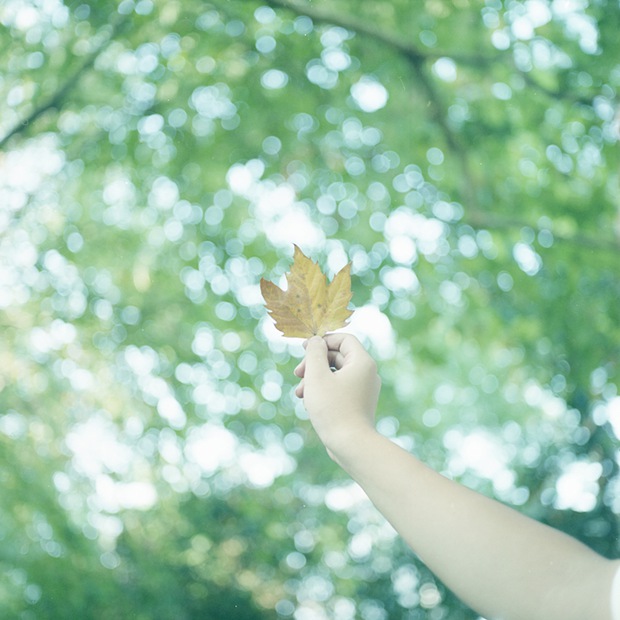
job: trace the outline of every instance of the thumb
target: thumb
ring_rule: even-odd
[[[322,381],[327,377],[331,377],[331,373],[329,365],[327,344],[323,338],[319,336],[314,336],[308,340],[306,345],[305,366],[305,372],[304,376],[306,382]]]

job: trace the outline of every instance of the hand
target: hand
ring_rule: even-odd
[[[374,431],[374,419],[381,383],[375,363],[355,336],[347,334],[330,334],[323,338],[316,336],[306,341],[306,356],[295,370],[295,374],[303,379],[295,390],[297,396],[303,399],[311,421],[319,437],[326,447],[331,457],[338,461],[339,454],[348,448],[355,446],[355,437],[362,432]]]

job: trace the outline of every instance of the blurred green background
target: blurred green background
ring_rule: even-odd
[[[11,619],[287,619],[303,620],[476,619],[401,542],[356,486],[328,459],[293,392],[301,343],[279,336],[263,307],[258,285],[261,276],[280,283],[296,243],[331,275],[352,260],[355,313],[350,326],[378,361],[384,386],[378,411],[378,428],[443,473],[577,537],[610,558],[618,556],[620,396],[620,226],[619,169],[620,7],[616,0],[392,0],[220,0],[127,0],[117,1],[3,0],[0,13],[0,617]]]

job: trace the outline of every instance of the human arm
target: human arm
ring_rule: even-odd
[[[374,417],[380,386],[375,364],[355,337],[333,333],[324,339],[314,338],[308,341],[305,359],[295,371],[302,379],[296,394],[303,399],[312,423],[331,456],[357,481],[377,507],[430,569],[465,602],[486,617],[510,620],[611,620],[610,595],[612,579],[620,564],[604,559],[571,537],[526,517],[502,504],[479,494],[438,474],[375,430]]]

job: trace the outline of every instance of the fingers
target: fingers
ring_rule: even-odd
[[[344,356],[340,352],[336,351],[328,351],[328,359],[330,364],[330,368],[336,369],[337,370],[341,368],[344,363]]]
[[[345,357],[351,354],[366,353],[366,350],[357,338],[351,334],[343,333],[333,333],[325,336],[324,338],[329,350],[338,351]]]
[[[295,389],[295,394],[298,398],[303,399],[304,395],[304,383],[303,379],[302,379]]]
[[[307,352],[309,343],[314,340],[322,340],[327,347],[327,359],[330,368],[334,368],[338,370],[344,366],[347,357],[362,354],[366,354],[366,350],[356,337],[350,334],[340,333],[327,334],[324,338],[317,337],[304,341],[304,346]],[[294,370],[294,374],[300,378],[305,376],[307,360],[308,354]]]
[[[303,378],[305,371],[305,358],[294,370],[294,374],[298,377]]]
[[[344,356],[338,351],[328,351],[327,356],[330,368],[336,369],[340,369],[344,363]],[[306,360],[305,359],[300,362],[293,372],[298,377],[303,378],[305,374]]]
[[[348,362],[352,362],[362,356],[368,357],[366,350],[356,337],[350,334],[334,333],[322,337],[316,336],[309,339],[303,344],[306,349],[306,355],[294,370],[294,374],[301,379],[300,383],[296,386],[295,391],[296,396],[303,399],[306,381],[323,381],[332,376],[331,369],[341,370]]]
[[[327,379],[331,374],[328,357],[328,349],[325,341],[322,337],[315,336],[308,340],[306,346],[305,366],[303,375],[306,381],[321,381]]]

